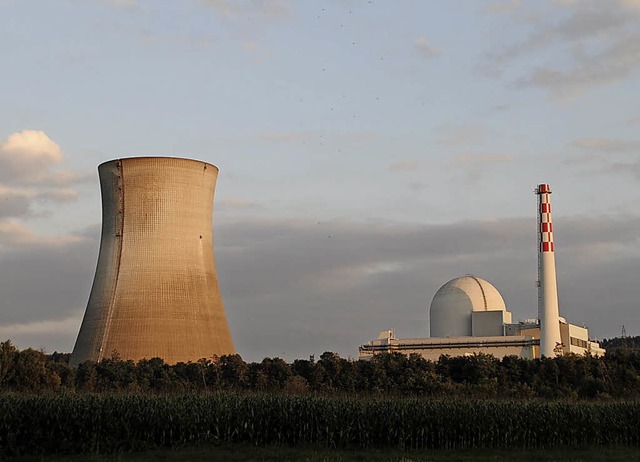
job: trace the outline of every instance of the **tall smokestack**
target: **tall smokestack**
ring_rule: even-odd
[[[212,231],[214,190],[218,173],[217,167],[205,162],[176,158],[149,157],[120,159],[103,163],[98,167],[102,194],[103,217],[100,249],[95,277],[85,314],[71,358],[71,364],[76,365],[87,360],[97,361],[111,357],[115,351],[123,359],[139,360],[144,358],[161,357],[168,363],[195,361],[201,358],[235,353],[221,297],[215,270]]]
[[[540,338],[540,356],[553,357],[557,355],[557,349],[561,344],[557,287],[555,259],[550,197],[551,193],[549,184],[540,184],[535,191],[538,197],[538,246],[539,282],[539,313],[541,333]]]

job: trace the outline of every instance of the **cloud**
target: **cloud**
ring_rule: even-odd
[[[389,166],[389,171],[411,171],[416,170],[420,168],[420,162],[413,160],[405,160],[407,161],[402,161],[394,163]]]
[[[267,132],[259,135],[260,138],[266,141],[277,142],[297,142],[309,140],[313,136],[307,132]]]
[[[62,148],[44,132],[33,130],[26,130],[19,132],[13,133],[0,143],[0,217],[24,217],[29,216],[33,204],[47,201],[58,202],[65,202],[75,200],[79,195],[73,185],[91,180],[94,181],[96,176],[94,172],[81,174],[72,170],[56,168],[64,161]]]
[[[29,196],[23,193],[22,191],[4,187],[0,184],[0,220],[5,217],[11,217],[24,216],[29,214],[31,200]]]
[[[4,170],[13,173],[17,172],[22,173],[27,169],[38,169],[62,162],[62,152],[59,145],[52,140],[42,131],[24,130],[24,131],[12,134],[5,141],[0,144],[0,167]]]
[[[619,4],[624,7],[632,9],[640,9],[640,0],[619,0]]]
[[[579,171],[576,169],[581,169],[581,173],[592,175],[607,175],[612,174],[630,177],[634,180],[640,181],[640,160],[637,160],[636,154],[640,152],[640,142],[638,141],[604,139],[594,138],[587,138],[574,141],[571,145],[587,152],[576,155],[567,156],[563,159],[562,163],[571,167],[574,172]]]
[[[327,223],[262,221],[240,222],[221,228],[216,253],[221,285],[233,325],[242,325],[236,336],[238,348],[250,357],[256,351],[286,352],[298,357],[326,350],[352,355],[358,343],[371,339],[381,329],[395,327],[399,336],[425,336],[428,304],[438,288],[449,279],[467,273],[475,273],[492,281],[503,293],[516,318],[536,316],[536,251],[531,239],[536,217],[489,222],[462,222],[445,225],[396,225],[338,222]],[[634,262],[640,263],[638,252],[625,255],[623,251],[637,247],[639,218],[604,219],[600,218],[556,218],[561,295],[564,302],[562,315],[589,323],[595,335],[617,322],[605,319],[597,312],[604,306],[633,312],[633,307],[623,308],[626,301],[634,299],[635,285],[627,274],[613,284],[624,294],[615,302],[605,293],[591,290],[589,270],[610,278]],[[303,333],[302,338],[284,342],[279,338],[285,332]]]
[[[271,55],[271,52],[264,47],[260,42],[253,40],[242,41],[242,46],[247,52],[255,57],[259,61],[263,60]]]
[[[204,0],[204,4],[215,10],[220,16],[227,17],[232,17],[240,15],[242,9],[236,4],[228,0]]]
[[[471,166],[475,167],[514,162],[517,157],[511,154],[489,153],[464,153],[455,157],[454,163],[463,166]]]
[[[21,247],[37,248],[42,247],[59,247],[85,240],[82,236],[71,235],[63,236],[48,236],[35,234],[28,226],[14,219],[0,220],[0,247],[5,246],[14,248]]]
[[[80,174],[71,170],[54,170],[54,167],[63,162],[63,152],[59,145],[42,131],[26,130],[9,135],[7,139],[0,143],[0,182],[15,184],[36,184],[54,186],[68,185],[93,179],[96,175]]]
[[[46,192],[46,194],[43,198],[60,202],[64,202],[76,200],[78,196],[78,192],[73,188],[67,187],[65,188],[56,188]],[[38,195],[42,198],[42,192]]]
[[[5,339],[19,337],[25,335],[34,335],[63,334],[73,336],[79,329],[79,325],[84,311],[79,311],[73,316],[59,320],[40,320],[31,322],[0,325],[0,338]]]
[[[549,89],[556,94],[569,94],[582,91],[590,86],[611,83],[626,79],[635,73],[640,63],[640,49],[636,46],[640,41],[640,30],[619,40],[601,51],[589,51],[578,48],[573,52],[573,65],[565,69],[560,69],[548,67],[541,67],[533,71],[530,76],[518,80],[519,86],[527,86],[531,85]]]
[[[117,7],[118,8],[135,9],[139,8],[139,3],[135,0],[101,0],[101,2],[109,6]]]
[[[640,182],[640,161],[622,162],[614,161],[609,164],[607,169],[609,172],[621,174],[625,175],[629,175],[636,180]]]
[[[573,141],[573,146],[582,149],[587,150],[607,152],[640,152],[640,141],[636,140],[620,140],[600,138],[584,138]]]
[[[223,209],[228,208],[237,209],[241,209],[254,208],[258,206],[257,202],[246,199],[240,198],[226,198],[228,199],[223,199],[216,202],[216,207],[219,207]]]
[[[512,163],[516,161],[517,157],[511,154],[497,153],[488,152],[486,153],[463,153],[454,157],[452,164],[455,169],[465,176],[467,182],[471,183],[479,180],[500,166],[506,164]]]
[[[506,68],[515,69],[514,62],[519,60],[526,72],[514,81],[518,87],[539,87],[547,90],[554,96],[565,96],[578,95],[593,86],[609,84],[632,77],[640,66],[640,51],[636,45],[640,39],[640,10],[629,9],[630,2],[613,3],[593,0],[570,2],[556,2],[562,9],[548,8],[535,19],[528,15],[517,13],[511,18],[526,25],[531,31],[528,37],[519,43],[508,45],[501,50],[488,55],[482,65],[490,75],[501,75]]]
[[[494,14],[499,13],[503,13],[512,12],[521,8],[523,3],[522,0],[507,0],[509,1],[493,2],[487,5],[483,10],[484,12]]]
[[[432,58],[441,54],[441,50],[437,48],[430,44],[426,37],[421,37],[416,41],[415,46],[416,50],[421,54],[426,57]]]
[[[71,352],[82,320],[82,311],[78,310],[74,315],[58,320],[40,320],[31,322],[11,324],[0,324],[0,338],[5,339],[10,339],[14,345],[20,348],[25,348],[29,347],[50,352],[56,351],[65,352]],[[57,345],[53,348],[49,348],[50,345]]]
[[[491,131],[487,126],[481,125],[460,125],[446,124],[436,128],[436,132],[439,134],[438,139],[441,144],[450,145],[467,145],[472,144],[476,145],[482,143],[491,132]]]
[[[492,221],[468,221],[439,225],[399,223],[298,220],[294,221],[245,219],[217,224],[215,245],[217,272],[234,340],[239,351],[248,361],[278,355],[293,359],[329,351],[355,356],[359,345],[375,337],[380,330],[393,327],[401,338],[427,336],[428,306],[437,289],[448,280],[470,272],[491,281],[501,291],[515,319],[536,316],[537,295],[534,282],[537,277],[536,249],[532,237],[536,224],[533,216]],[[0,250],[0,308],[3,333],[10,336],[12,327],[19,331],[20,347],[41,346],[48,350],[71,351],[80,321],[78,308],[86,305],[97,258],[99,226],[76,234],[84,239],[51,242],[37,248],[26,245]],[[637,230],[640,226],[639,217],[566,217],[555,215],[555,223],[561,313],[573,322],[586,322],[594,336],[613,336],[624,322],[629,331],[640,328],[640,315],[636,314],[637,296],[636,269],[640,264]]]
[[[280,20],[289,18],[292,14],[292,10],[285,2],[278,0],[233,0],[202,0],[203,4],[212,9],[221,17],[228,19],[252,19]]]
[[[7,217],[25,217],[31,214],[31,206],[33,202],[37,200],[42,201],[66,202],[74,200],[79,196],[75,189],[66,187],[45,189],[39,188],[7,187],[0,183],[0,218]]]
[[[79,308],[86,305],[95,269],[98,249],[96,228],[92,228],[91,237],[81,234],[53,237],[38,236],[19,222],[0,222],[0,311],[2,315],[0,326],[2,337],[20,340],[19,347],[42,347],[50,351],[57,350],[70,351],[81,319]],[[77,321],[74,330],[72,317]],[[15,327],[19,332],[12,332]]]
[[[375,139],[377,135],[373,132],[365,131],[337,132],[319,132],[319,133],[300,131],[274,131],[257,134],[257,137],[261,140],[276,143],[305,143],[314,140],[322,144],[326,142],[332,142],[337,144],[364,145]]]

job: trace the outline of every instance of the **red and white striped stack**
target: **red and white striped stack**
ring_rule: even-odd
[[[562,352],[562,345],[560,332],[555,257],[550,197],[551,191],[549,184],[539,184],[535,191],[538,196],[538,218],[539,282],[539,311],[541,332],[540,337],[540,356],[554,357]]]

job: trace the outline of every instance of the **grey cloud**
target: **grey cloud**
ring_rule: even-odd
[[[97,171],[83,172],[79,172],[68,170],[54,170],[52,171],[46,171],[39,174],[35,174],[23,179],[24,184],[44,186],[46,187],[57,186],[66,187],[64,186],[76,185],[84,183],[95,183],[97,180]]]
[[[132,9],[133,10],[139,8],[139,3],[135,0],[101,0],[102,3],[106,5],[111,6],[118,8]]]
[[[253,357],[258,351],[302,357],[327,350],[335,350],[344,355],[354,354],[358,345],[387,327],[395,327],[409,335],[426,335],[426,304],[439,285],[463,269],[450,270],[463,260],[480,262],[488,248],[501,255],[514,245],[514,238],[497,224],[472,223],[456,226],[385,226],[357,223],[255,222],[235,224],[221,229],[216,239],[216,251],[220,283],[238,348]],[[443,273],[430,279],[437,266],[449,266]],[[292,344],[287,338],[298,335],[304,343]]]
[[[389,170],[394,172],[407,171],[412,171],[416,170],[420,168],[420,162],[413,160],[408,160],[404,161],[401,161],[393,163],[388,167]]]
[[[288,18],[292,15],[292,10],[285,2],[278,0],[255,0],[251,1],[245,0],[201,0],[202,4],[210,8],[222,17],[230,19],[239,19],[256,18],[271,20],[280,20]]]
[[[520,80],[518,84],[522,86],[532,85],[547,88],[556,92],[572,92],[579,91],[592,85],[610,83],[630,77],[637,69],[640,62],[640,49],[636,46],[640,39],[640,30],[630,34],[600,52],[589,52],[578,50],[573,52],[574,66],[567,69],[541,68],[536,69],[531,75]]]
[[[31,209],[34,202],[44,202],[48,201],[57,202],[68,202],[76,199],[78,194],[76,190],[72,188],[27,188],[5,187],[0,182],[0,218],[17,217],[25,217],[31,215]]]
[[[484,125],[478,124],[465,125],[445,124],[436,128],[439,142],[446,145],[467,145],[472,144],[476,145],[483,142],[491,132],[490,128]]]
[[[537,269],[534,218],[517,218],[486,222],[473,221],[439,225],[298,221],[261,221],[249,219],[226,223],[223,215],[218,215],[215,227],[216,264],[222,293],[237,349],[249,361],[279,355],[293,360],[328,350],[355,357],[358,345],[375,337],[380,330],[395,327],[397,335],[407,337],[427,336],[428,306],[437,289],[449,279],[471,272],[490,281],[501,291],[515,318],[535,317],[537,300],[535,284]],[[640,319],[635,304],[640,295],[635,275],[640,259],[637,234],[640,224],[639,217],[555,217],[561,313],[571,321],[586,323],[594,336],[614,336],[623,322],[630,332],[640,328]],[[66,340],[60,332],[68,332],[87,301],[97,256],[99,226],[94,226],[77,234],[82,239],[58,245],[49,244],[36,249],[26,245],[2,250],[0,257],[1,326],[21,326],[17,339],[24,344],[38,338],[47,349],[71,349],[77,329]]]
[[[484,153],[463,153],[455,156],[451,164],[455,169],[456,172],[461,173],[466,176],[466,181],[473,182],[478,180],[488,173],[505,164],[510,164],[516,161],[517,157],[511,154],[486,152]]]
[[[548,50],[559,51],[565,54],[565,66],[545,65],[536,65],[528,74],[517,79],[516,85],[522,87],[533,86],[547,89],[554,95],[569,95],[578,93],[593,85],[606,84],[628,78],[635,73],[640,65],[640,53],[637,46],[640,36],[639,10],[630,10],[611,3],[592,0],[586,0],[564,4],[563,9],[566,15],[558,13],[557,8],[548,8],[540,19],[532,22],[525,19],[532,28],[530,36],[520,43],[491,54],[483,65],[491,75],[500,74],[503,69],[517,59]],[[523,16],[514,16],[516,20],[522,21]]]
[[[27,197],[18,195],[8,194],[4,194],[0,190],[0,219],[8,217],[16,217],[25,216],[29,214],[30,205],[31,201]]]
[[[78,196],[78,192],[73,188],[68,187],[58,188],[9,188],[3,187],[0,183],[0,218],[5,218],[9,217],[16,218],[24,218],[32,215],[32,209],[34,204],[39,203],[62,203],[76,200]]]
[[[428,41],[426,37],[421,37],[416,41],[415,46],[416,50],[422,55],[426,57],[432,58],[441,54],[441,50],[433,45]]]
[[[570,6],[568,16],[564,19],[558,19],[558,12],[556,8],[549,8],[547,15],[535,21],[525,20],[534,28],[529,37],[519,44],[513,45],[493,54],[490,58],[499,62],[519,57],[554,44],[580,43],[581,41],[599,38],[610,39],[622,30],[626,30],[627,26],[633,26],[634,19],[623,10],[602,2],[590,0],[584,2],[576,2]]]
[[[593,175],[613,174],[631,177],[632,179],[640,181],[640,161],[630,158],[638,152],[640,148],[624,144],[620,146],[616,143],[611,144],[605,143],[600,148],[596,147],[600,143],[587,143],[588,148],[584,148],[592,151],[587,154],[570,156],[564,159],[562,163],[571,167],[575,173],[577,168],[582,173]]]
[[[635,161],[631,162],[614,162],[610,165],[608,170],[612,172],[627,175],[631,175],[635,180],[640,181],[640,161]]]
[[[513,219],[487,223],[468,222],[437,226],[374,226],[365,224],[329,223],[318,225],[307,223],[239,223],[221,230],[216,249],[221,284],[238,347],[250,356],[259,351],[300,356],[332,349],[346,355],[354,353],[357,345],[375,336],[379,330],[395,327],[399,336],[426,336],[427,310],[431,298],[440,285],[449,279],[465,273],[475,273],[490,280],[502,291],[517,317],[533,317],[536,313],[536,260],[533,219]],[[580,268],[579,274],[588,280],[589,268],[602,267],[603,274],[615,274],[628,256],[619,257],[611,249],[637,247],[636,229],[640,223],[638,218],[615,220],[574,218],[557,227],[565,234],[558,241],[561,250],[558,254],[564,282],[570,287],[577,285],[569,268]],[[621,309],[626,302],[607,302],[603,293],[593,294],[587,281],[581,294],[567,290],[561,294],[568,302],[563,313],[570,319],[590,320],[589,316],[596,316],[591,297],[603,304],[610,303]],[[598,319],[601,324],[590,323],[594,335],[610,335],[614,319]],[[297,345],[279,339],[278,329],[284,337],[299,335],[306,343]],[[634,283],[620,288],[626,301],[637,291]],[[250,329],[246,336],[241,333],[243,328]],[[621,317],[630,312],[628,307]]]
[[[620,140],[604,138],[584,138],[573,141],[573,146],[582,149],[601,152],[636,152],[640,151],[640,141],[636,140]]]
[[[36,243],[20,245],[0,246],[0,291],[3,295],[0,299],[0,313],[2,313],[1,325],[65,318],[85,305],[89,292],[96,260],[98,247],[95,239],[69,239],[61,238],[58,243],[53,239]]]
[[[0,143],[0,217],[23,217],[29,215],[33,203],[45,201],[62,202],[76,200],[78,193],[73,186],[89,181],[95,181],[97,175],[93,172],[78,173],[72,170],[60,170],[55,167],[63,163],[63,154],[60,146],[43,132],[34,130],[25,130],[12,134]]]
[[[312,138],[312,134],[307,132],[269,132],[267,133],[263,133],[259,135],[260,139],[273,142],[297,142],[304,141],[308,140]]]
[[[454,161],[457,165],[478,167],[476,166],[485,166],[494,164],[511,163],[516,160],[516,156],[511,154],[493,153],[464,153],[455,157]]]
[[[250,200],[242,198],[227,198],[216,202],[216,207],[218,210],[223,209],[240,209],[255,208],[259,206],[257,202]]]
[[[521,8],[522,6],[522,0],[507,0],[509,1],[493,2],[484,7],[482,11],[486,13],[494,14],[512,12]]]

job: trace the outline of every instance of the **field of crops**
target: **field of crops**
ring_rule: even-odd
[[[153,448],[175,448],[206,444],[236,444],[298,446],[316,446],[329,448],[463,449],[639,446],[640,442],[640,403],[573,403],[530,401],[492,401],[328,398],[313,396],[253,395],[248,396],[229,394],[168,396],[79,394],[42,396],[0,395],[0,456],[24,454],[95,453],[123,452]]]

